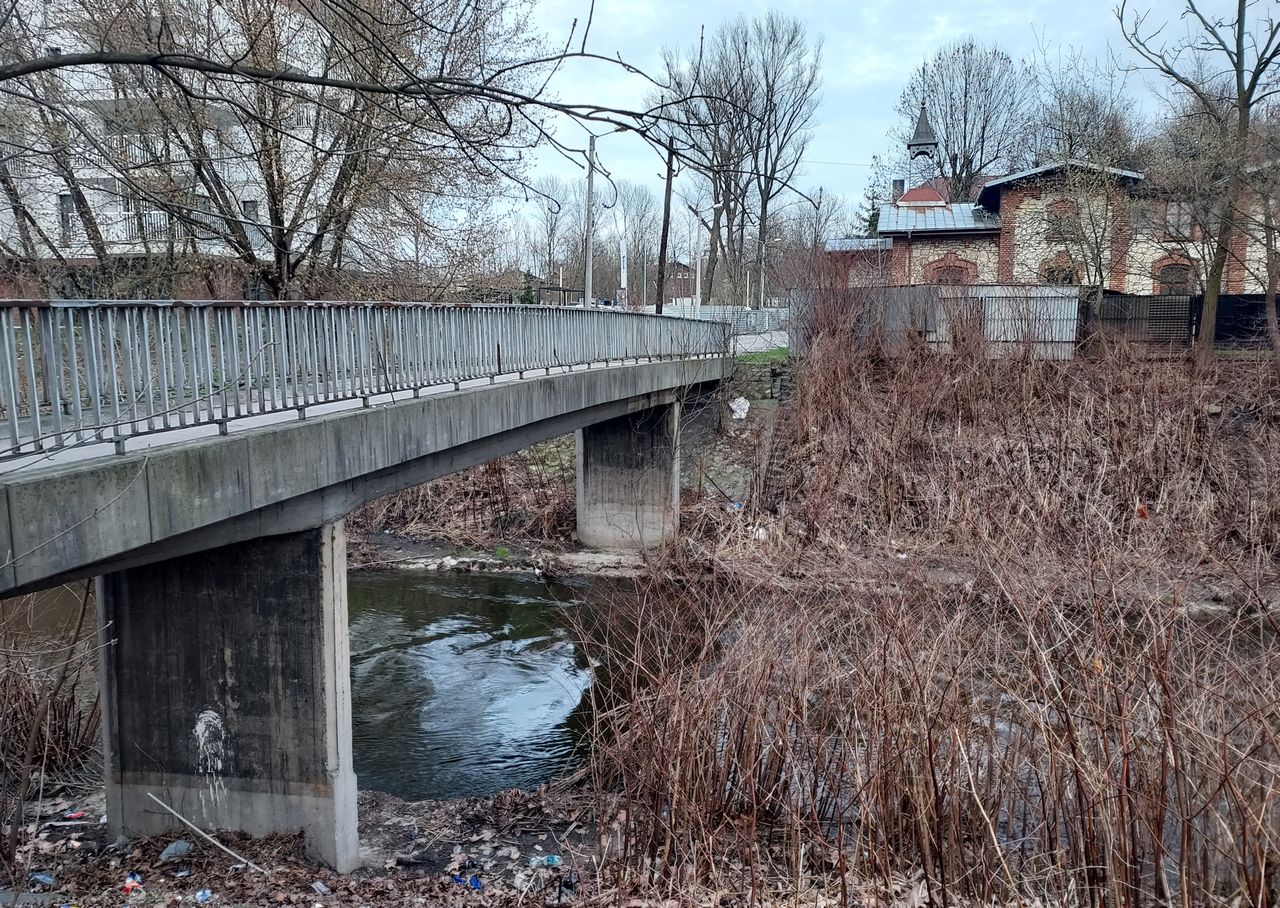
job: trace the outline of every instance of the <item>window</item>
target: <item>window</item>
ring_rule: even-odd
[[[1181,239],[1190,238],[1194,221],[1192,203],[1184,201],[1169,201],[1166,206],[1165,231],[1171,237]]]
[[[1053,264],[1046,267],[1044,271],[1044,283],[1050,285],[1066,286],[1078,284],[1078,275],[1075,267],[1069,264]]]
[[[1068,201],[1060,201],[1052,204],[1046,212],[1046,240],[1051,243],[1058,244],[1068,243],[1077,232],[1078,212],[1075,205]]]
[[[1136,199],[1131,202],[1129,216],[1134,233],[1143,236],[1147,236],[1157,233],[1160,226],[1155,203],[1149,199]]]
[[[143,209],[142,199],[127,182],[115,178],[112,189],[119,202],[120,211],[124,214],[140,213]]]
[[[1160,293],[1168,295],[1189,295],[1192,291],[1192,271],[1190,266],[1185,264],[1171,264],[1163,266],[1159,271],[1157,278]]]
[[[258,200],[243,200],[241,203],[242,216],[245,221],[252,223],[257,223],[259,219],[259,204]]]
[[[75,210],[73,197],[69,194],[61,194],[57,197],[60,232],[62,244],[70,244],[74,230],[74,224]]]
[[[292,114],[294,128],[307,128],[313,125],[311,105],[300,102],[294,105]]]
[[[937,268],[934,273],[934,283],[941,285],[947,285],[951,286],[962,285],[966,283],[966,273],[964,268],[957,266],[943,266]]]

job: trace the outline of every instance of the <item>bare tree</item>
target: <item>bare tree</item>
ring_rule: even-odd
[[[26,273],[74,270],[59,260],[94,261],[95,286],[110,284],[104,277],[163,267],[227,283],[229,275],[243,276],[270,297],[320,293],[337,279],[447,286],[461,269],[483,209],[506,181],[521,182],[528,149],[546,142],[568,156],[582,153],[551,134],[547,118],[562,114],[584,125],[603,121],[647,135],[663,118],[662,110],[629,110],[561,102],[548,87],[553,76],[576,60],[601,60],[587,50],[587,30],[549,51],[524,28],[524,0],[323,0],[315,4],[157,0],[137,0],[123,8],[70,0],[49,4],[18,0],[0,13],[0,121],[30,125],[16,137],[19,148],[41,157],[51,178],[60,181],[79,244],[74,250],[45,228],[50,216],[18,180],[0,181],[14,223],[2,251]],[[639,72],[615,57],[609,65]]]
[[[740,65],[741,48],[750,38],[746,20],[741,18],[722,25],[707,41],[679,54],[671,50],[665,53],[666,78],[673,94],[683,99],[671,105],[668,128],[680,154],[701,183],[685,201],[688,209],[694,212],[709,234],[708,260],[703,282],[701,303],[710,303],[720,263],[726,263],[733,297],[739,297],[745,246],[745,226],[754,184],[751,159],[754,129],[747,84]]]
[[[1274,4],[1253,0],[1236,0],[1231,17],[1217,17],[1206,11],[1200,0],[1183,0],[1180,19],[1190,26],[1177,37],[1166,37],[1167,22],[1151,20],[1150,11],[1137,11],[1125,0],[1115,10],[1127,43],[1141,61],[1141,67],[1163,78],[1180,104],[1189,104],[1213,142],[1216,152],[1217,203],[1211,207],[1206,227],[1211,247],[1204,283],[1204,297],[1195,361],[1202,370],[1213,360],[1218,304],[1227,265],[1233,254],[1233,243],[1248,197],[1247,173],[1255,116],[1280,89],[1275,63],[1280,54],[1280,23],[1269,13]]]
[[[535,191],[532,200],[533,214],[530,220],[531,238],[536,266],[546,280],[550,280],[564,259],[569,233],[567,205],[569,201],[569,191],[563,180],[554,176],[543,176],[534,182],[533,187]]]
[[[791,186],[808,142],[810,125],[818,104],[821,41],[811,42],[801,21],[773,11],[752,20],[742,16],[721,26],[706,43],[681,54],[666,54],[667,79],[674,94],[684,99],[669,106],[670,121],[666,125],[677,144],[679,157],[709,184],[710,206],[685,202],[709,231],[711,247],[703,288],[703,302],[710,300],[719,261],[728,260],[733,296],[740,299],[746,274],[748,234],[754,226],[756,280],[764,275],[768,212],[777,196]]]
[[[972,200],[983,174],[1014,171],[1029,161],[1037,96],[1034,74],[1029,64],[1014,60],[998,47],[980,45],[971,37],[944,47],[913,73],[898,102],[897,109],[904,125],[902,139],[907,138],[924,106],[940,146],[933,163],[935,175],[945,178],[952,201]]]
[[[1133,167],[1141,143],[1149,132],[1133,102],[1133,97],[1124,73],[1098,63],[1071,49],[1054,52],[1042,47],[1034,67],[1037,87],[1036,109],[1032,123],[1036,160],[1043,163],[1077,160],[1118,167]]]
[[[750,40],[744,47],[744,72],[748,81],[755,140],[750,144],[758,207],[756,260],[761,304],[765,297],[766,253],[770,207],[779,194],[789,186],[796,173],[809,140],[809,128],[819,101],[821,50],[820,39],[810,44],[804,25],[798,20],[772,10],[763,17],[752,20],[750,27]]]

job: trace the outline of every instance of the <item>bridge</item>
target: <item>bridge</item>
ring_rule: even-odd
[[[0,326],[0,553],[0,596],[11,596],[82,578],[97,577],[108,823],[112,834],[155,834],[178,822],[151,795],[199,825],[260,833],[303,830],[313,854],[344,872],[357,866],[356,778],[352,769],[344,516],[367,501],[566,433],[577,432],[577,523],[580,540],[593,547],[645,549],[662,543],[677,527],[680,401],[714,386],[729,370],[729,328],[721,323],[617,311],[545,307],[351,303],[7,302]]]

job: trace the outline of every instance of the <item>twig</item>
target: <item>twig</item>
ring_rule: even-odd
[[[148,797],[200,836],[232,857],[261,873],[266,875],[267,871],[222,844],[154,795],[148,791]]]

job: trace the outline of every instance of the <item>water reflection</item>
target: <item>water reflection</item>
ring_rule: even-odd
[[[384,790],[409,800],[485,794],[511,787],[533,787],[559,772],[575,758],[585,722],[584,694],[590,679],[590,670],[572,643],[566,627],[566,609],[573,608],[584,588],[544,584],[526,576],[397,573],[353,575],[349,579],[354,755],[360,788]]]

